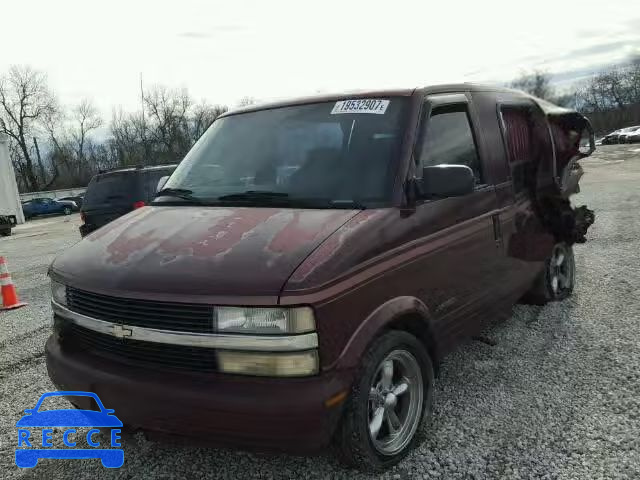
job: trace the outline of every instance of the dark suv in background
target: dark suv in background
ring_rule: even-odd
[[[124,168],[97,174],[91,180],[87,188],[81,210],[81,217],[84,223],[80,227],[80,232],[83,237],[95,230],[121,216],[133,210],[147,205],[155,196],[157,184],[162,177],[171,175],[177,164],[156,166]]]

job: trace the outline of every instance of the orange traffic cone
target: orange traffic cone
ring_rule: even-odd
[[[6,262],[4,257],[0,256],[0,281],[2,301],[2,306],[0,306],[0,310],[4,310],[15,309],[26,305],[27,304],[19,301],[15,287],[13,284],[11,277],[8,271]]]

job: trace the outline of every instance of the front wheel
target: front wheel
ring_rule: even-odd
[[[336,439],[337,452],[343,462],[364,471],[381,471],[399,462],[416,444],[424,420],[430,417],[432,401],[433,379],[433,368],[429,356],[421,342],[409,333],[401,331],[390,331],[376,340],[363,359],[361,368],[352,389]]]
[[[71,208],[67,207],[65,207],[63,211],[64,215],[70,215],[72,212]]]
[[[525,302],[537,305],[543,305],[550,302],[563,300],[570,296],[573,292],[575,281],[575,262],[573,248],[565,243],[557,243],[554,247],[550,256],[545,262],[544,269],[534,283],[531,289],[524,297]]]

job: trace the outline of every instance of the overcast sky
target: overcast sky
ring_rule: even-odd
[[[187,87],[194,97],[215,103],[234,104],[244,95],[264,99],[349,88],[412,86],[452,81],[507,81],[523,69],[542,68],[570,80],[598,66],[621,61],[630,54],[640,51],[640,10],[636,0],[484,0],[360,1],[338,0],[298,1],[188,0],[170,1],[114,0],[95,2],[88,0],[3,1],[0,10],[0,73],[13,64],[28,64],[47,73],[50,83],[63,103],[71,104],[86,96],[93,99],[107,119],[115,105],[130,110],[138,108],[140,73],[145,85],[162,84],[172,87]]]

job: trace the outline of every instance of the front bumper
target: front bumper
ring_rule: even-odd
[[[179,373],[149,369],[83,354],[65,352],[53,334],[46,343],[46,357],[48,373],[54,384],[61,390],[89,391],[98,394],[106,408],[113,408],[117,417],[127,426],[150,433],[166,434],[191,438],[199,443],[296,452],[308,452],[320,449],[328,445],[339,420],[341,409],[340,404],[328,409],[323,402],[350,387],[353,372],[327,373],[307,378],[284,379],[245,377],[214,373]],[[87,405],[77,405],[81,408],[91,408]]]

